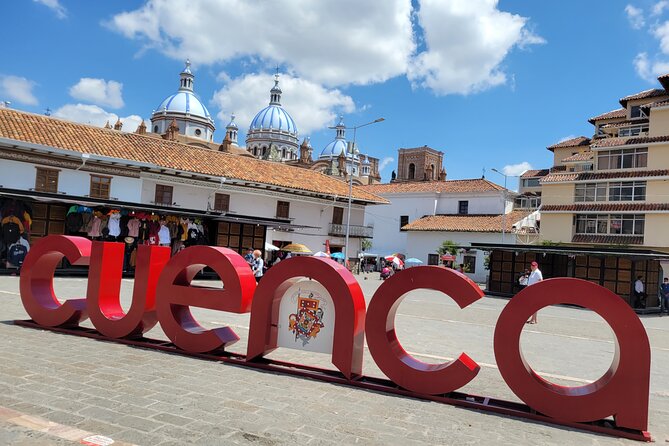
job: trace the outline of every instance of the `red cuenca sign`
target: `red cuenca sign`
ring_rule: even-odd
[[[192,246],[171,257],[169,247],[139,246],[131,308],[125,313],[119,302],[124,249],[123,243],[92,242],[82,237],[48,236],[36,243],[25,260],[20,279],[21,300],[32,321],[18,323],[93,337],[89,332],[77,331],[79,323],[90,317],[99,338],[151,347],[143,335],[158,323],[177,352],[397,394],[500,413],[646,441],[651,439],[647,432],[650,364],[650,345],[642,323],[628,305],[615,294],[602,287],[583,280],[567,278],[550,279],[522,290],[506,305],[497,322],[492,346],[501,375],[509,387],[526,405],[456,392],[475,378],[481,367],[464,352],[455,360],[440,364],[426,364],[408,354],[399,342],[394,325],[397,310],[406,293],[418,289],[438,290],[464,308],[485,296],[477,285],[464,275],[450,269],[429,266],[406,269],[382,283],[366,308],[363,292],[355,278],[346,268],[327,258],[293,257],[272,267],[258,286],[248,265],[240,255],[224,247]],[[539,309],[556,304],[570,304],[592,309],[608,323],[614,333],[615,355],[609,370],[595,382],[575,387],[562,387],[539,376],[524,359],[520,346],[520,336],[526,320]],[[331,359],[339,374],[309,366],[273,362],[265,356],[278,347],[279,308],[288,288],[306,277],[321,284],[330,295],[335,315]],[[251,313],[247,355],[226,354],[225,348],[240,339],[230,326],[208,329],[201,326],[190,311],[191,306],[235,313]],[[72,265],[89,265],[87,297],[60,302],[53,292],[54,271],[64,256]],[[323,327],[318,300],[300,297],[301,313],[291,314],[291,329],[297,333],[298,317],[309,322],[311,329]],[[218,274],[224,285],[222,289],[191,286],[191,280],[206,266]],[[390,380],[362,376],[364,338],[375,363]]]

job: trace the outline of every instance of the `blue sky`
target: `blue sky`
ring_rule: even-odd
[[[476,177],[486,168],[488,178],[501,182],[502,178],[489,170],[494,167],[518,174],[526,166],[549,167],[552,159],[545,147],[566,137],[593,134],[587,118],[618,107],[617,98],[658,85],[652,78],[669,69],[669,2],[656,0],[610,1],[431,0],[339,1],[278,0],[270,3],[233,0],[168,0],[96,2],[68,0],[20,0],[3,4],[3,56],[0,62],[0,101],[11,101],[11,107],[42,114],[48,106],[55,115],[98,125],[118,116],[127,123],[123,130],[133,131],[140,118],[147,119],[163,98],[176,90],[184,58],[191,58],[196,76],[195,90],[216,117],[216,140],[222,140],[229,114],[235,111],[242,134],[254,113],[267,103],[275,64],[282,70],[283,104],[296,120],[301,136],[310,136],[316,155],[334,136],[327,128],[341,112],[350,126],[382,117],[387,121],[358,131],[359,149],[386,161],[382,174],[386,181],[395,165],[397,148],[427,145],[445,152],[445,165],[450,179]]]

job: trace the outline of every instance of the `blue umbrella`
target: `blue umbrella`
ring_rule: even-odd
[[[414,264],[423,264],[424,262],[416,258],[410,258],[406,260],[405,259],[405,263]]]
[[[344,259],[345,257],[343,253],[341,252],[335,252],[330,255],[331,258],[336,259]]]

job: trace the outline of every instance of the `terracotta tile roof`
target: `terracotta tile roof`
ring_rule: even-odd
[[[666,90],[662,89],[649,89],[630,95],[624,97],[619,100],[620,104],[624,107],[626,107],[627,102],[631,100],[651,98],[661,96],[667,96]]]
[[[549,174],[549,169],[541,169],[539,170],[528,170],[523,173],[520,177],[521,178],[526,178],[543,177]]]
[[[659,101],[646,104],[643,105],[642,108],[646,109],[650,108],[661,107],[669,105],[669,100],[663,100]],[[668,76],[667,81],[669,81],[669,77]]]
[[[562,162],[567,162],[565,163],[574,162],[578,162],[589,161],[594,159],[594,152],[590,151],[585,151],[587,152],[582,152],[563,159]]]
[[[588,119],[588,122],[593,123],[596,121],[603,120],[621,118],[625,118],[627,115],[627,111],[624,107],[619,109],[613,110]]]
[[[82,153],[153,164],[160,168],[174,169],[183,171],[287,188],[316,194],[348,196],[348,185],[344,182],[315,171],[302,169],[279,163],[260,160],[192,146],[159,138],[96,127],[18,111],[10,109],[0,109],[0,137],[22,142],[30,143]],[[374,195],[371,191],[354,188],[353,198],[369,202],[387,203],[387,201]]]
[[[542,212],[627,212],[660,211],[669,211],[669,203],[575,203],[577,204],[559,205],[544,205],[540,208]]]
[[[625,235],[587,235],[577,234],[572,237],[572,242],[577,243],[609,244],[610,245],[642,245],[644,241],[643,236]]]
[[[586,146],[590,144],[590,138],[582,136],[578,137],[569,139],[555,144],[547,147],[547,149],[553,151],[554,149],[572,147]]]
[[[410,193],[418,193],[422,192],[429,193],[461,193],[476,192],[503,191],[504,188],[486,179],[480,178],[475,179],[470,179],[439,181],[405,182],[400,182],[359,186],[360,189],[378,195]]]
[[[552,173],[548,175],[541,180],[542,184],[549,183],[555,183],[575,181],[593,181],[607,179],[618,179],[637,178],[669,176],[669,170],[647,170],[619,171],[611,172],[607,171],[593,172],[578,172]]]
[[[669,135],[661,135],[663,136],[646,137],[630,137],[628,138],[624,137],[606,138],[600,139],[594,142],[591,147],[594,148],[615,147],[628,145],[645,144],[655,143],[662,142],[669,142]]]
[[[455,232],[477,232],[502,233],[502,215],[437,215],[435,216],[426,216],[412,222],[401,229],[408,231],[432,231]],[[528,211],[514,211],[505,215],[505,221],[506,231],[511,232],[514,224],[526,217],[531,213]]]

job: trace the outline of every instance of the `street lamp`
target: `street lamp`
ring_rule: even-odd
[[[349,244],[352,198],[353,167],[353,163],[356,151],[356,137],[357,129],[384,121],[386,118],[379,118],[375,120],[361,125],[346,127],[343,128],[347,130],[353,130],[353,139],[349,146],[347,146],[347,150],[350,154],[349,183],[349,189],[347,213],[347,218],[345,238],[345,247],[344,252],[345,258],[345,262],[348,262],[349,255],[348,248]],[[330,129],[336,129],[336,126],[331,126]]]
[[[507,177],[519,177],[516,175],[509,175],[502,172],[495,168],[490,169],[504,177],[503,205],[504,207],[502,217],[502,243],[505,244],[506,224],[506,215],[507,193]]]

